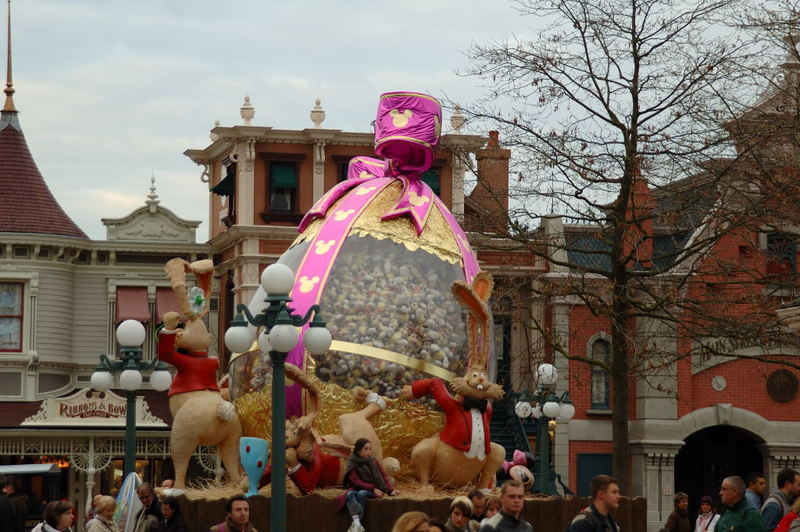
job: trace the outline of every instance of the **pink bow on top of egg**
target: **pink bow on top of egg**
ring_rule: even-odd
[[[380,96],[375,128],[375,153],[386,160],[358,156],[352,160],[348,169],[348,179],[338,184],[316,203],[303,219],[298,228],[301,233],[315,218],[324,217],[330,207],[349,190],[361,184],[377,178],[392,177],[401,181],[403,189],[399,199],[392,210],[382,216],[382,221],[409,215],[418,235],[422,233],[436,198],[430,187],[420,179],[421,175],[430,168],[434,161],[436,147],[439,141],[441,126],[441,105],[434,97],[425,94],[410,92],[388,92]]]

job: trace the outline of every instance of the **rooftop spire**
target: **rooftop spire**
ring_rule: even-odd
[[[150,209],[150,212],[156,212],[157,206],[160,202],[158,198],[158,194],[156,193],[154,169],[150,180],[151,185],[150,188],[150,193],[147,197],[146,203]]]
[[[7,75],[6,88],[3,90],[6,95],[5,104],[1,112],[11,112],[16,113],[17,111],[14,105],[13,96],[15,91],[13,87],[12,72],[11,39],[11,17],[10,8],[11,0],[7,0],[8,4],[7,25]]]

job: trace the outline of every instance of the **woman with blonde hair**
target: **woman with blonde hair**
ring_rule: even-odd
[[[116,508],[116,502],[114,498],[110,496],[105,495],[99,498],[95,506],[96,510],[95,519],[87,529],[87,532],[117,532],[117,526],[113,520],[113,516]]]
[[[403,514],[399,517],[392,528],[392,532],[428,532],[429,528],[429,518],[425,513],[417,511],[411,511]]]

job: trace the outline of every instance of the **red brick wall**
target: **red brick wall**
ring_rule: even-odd
[[[586,356],[588,343],[590,339],[600,331],[610,334],[610,324],[607,318],[595,316],[584,306],[572,306],[569,315],[569,353],[578,356]],[[583,362],[571,360],[569,364],[569,387],[570,397],[576,409],[574,419],[587,419],[586,410],[591,408],[591,365]]]
[[[683,415],[697,409],[714,405],[718,403],[730,403],[735,407],[748,410],[774,421],[800,421],[800,395],[789,402],[783,403],[776,401],[769,396],[766,389],[766,379],[776,369],[787,369],[800,377],[800,372],[784,366],[763,363],[756,360],[734,360],[702,371],[690,378],[691,386],[691,400],[679,400],[679,414]],[[728,382],[725,390],[718,392],[711,387],[711,378],[716,375],[722,375]]]
[[[569,442],[569,481],[568,485],[572,490],[577,492],[577,454],[584,453],[598,453],[611,454],[613,450],[612,442],[587,441],[577,440],[573,440]]]

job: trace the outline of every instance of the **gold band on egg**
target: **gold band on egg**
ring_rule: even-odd
[[[399,364],[408,368],[417,370],[443,379],[448,382],[455,378],[457,375],[449,371],[434,364],[402,354],[371,346],[341,341],[334,340],[331,345],[330,350],[355,354]]]

